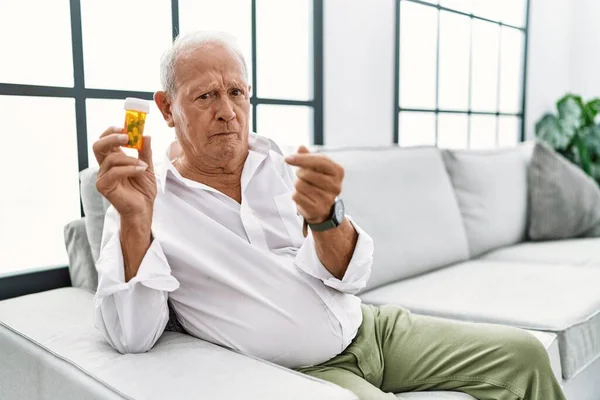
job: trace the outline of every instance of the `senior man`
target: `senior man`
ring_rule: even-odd
[[[149,351],[164,331],[169,317],[168,301],[185,331],[199,338],[245,352],[348,388],[364,400],[394,399],[392,392],[428,390],[459,390],[480,399],[519,399],[556,400],[565,398],[553,375],[545,349],[530,333],[510,327],[459,322],[414,315],[399,306],[363,306],[355,293],[367,284],[373,257],[373,239],[344,213],[340,195],[344,169],[330,159],[301,147],[297,154],[284,158],[274,142],[249,132],[249,88],[244,58],[228,35],[197,32],[177,39],[161,61],[162,89],[154,98],[167,124],[175,129],[177,140],[171,145],[158,172],[152,164],[151,137],[146,136],[138,158],[126,156],[119,148],[128,140],[119,127],[108,128],[92,148],[100,166],[96,186],[111,204],[105,222],[101,254],[97,264],[99,285],[95,300],[95,324],[119,353]],[[298,167],[295,183],[288,164]]]

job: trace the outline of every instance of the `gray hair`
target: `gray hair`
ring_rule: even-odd
[[[218,44],[233,52],[240,60],[245,79],[248,80],[248,75],[247,66],[243,54],[239,48],[235,37],[225,32],[207,31],[195,31],[176,38],[172,45],[163,55],[161,59],[160,72],[161,83],[163,90],[173,96],[176,90],[175,71],[175,66],[178,58],[181,54],[188,53],[209,44]]]

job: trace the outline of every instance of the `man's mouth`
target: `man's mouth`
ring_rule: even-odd
[[[219,132],[221,133],[217,133],[212,136],[217,136],[234,135],[238,133],[235,132]]]

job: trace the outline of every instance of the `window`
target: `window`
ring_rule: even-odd
[[[71,44],[71,34],[69,12],[69,0],[42,1],[36,0],[0,1],[0,38],[0,52],[2,59],[0,78],[0,82],[5,83],[69,87],[73,86],[73,64]],[[44,68],[37,68],[42,61]],[[25,31],[19,27],[26,27]]]
[[[202,29],[226,31],[235,35],[248,64],[249,80],[252,87],[251,99],[252,109],[252,130],[273,139],[282,146],[296,146],[300,144],[322,144],[322,93],[320,76],[322,69],[320,34],[322,30],[322,2],[318,0],[291,0],[283,2],[278,0],[225,0],[217,2],[206,0],[179,0],[179,26],[182,33]]]
[[[6,150],[0,158],[0,170],[2,174],[2,190],[0,196],[0,242],[2,246],[0,253],[0,273],[19,271],[33,267],[63,265],[67,264],[62,231],[65,225],[80,216],[79,207],[79,189],[77,171],[77,140],[75,122],[75,103],[73,98],[14,96],[0,95],[0,117],[3,122],[2,133],[2,145]]]
[[[0,54],[4,55],[0,76],[0,117],[4,123],[1,143],[7,148],[25,150],[8,153],[0,159],[0,170],[9,171],[19,165],[19,174],[6,174],[4,186],[14,189],[0,194],[0,243],[11,244],[0,253],[0,275],[53,266],[63,266],[68,263],[63,236],[63,226],[82,215],[77,172],[97,164],[91,148],[93,143],[108,126],[122,124],[124,97],[138,97],[151,101],[155,90],[159,90],[159,59],[176,35],[198,29],[226,31],[236,36],[248,63],[249,81],[252,86],[250,123],[252,130],[272,138],[284,147],[302,144],[322,144],[322,0],[245,0],[124,0],[56,0],[49,2],[38,0],[0,1],[0,35],[13,39],[0,41]],[[145,131],[153,137],[153,154],[156,161],[162,160],[165,150],[175,137],[174,131],[168,127],[152,101]]]
[[[81,24],[83,44],[83,53],[85,84],[86,88],[91,88],[145,91],[152,92],[160,88],[159,60],[164,50],[168,48],[172,38],[171,19],[171,2],[167,0],[123,0],[80,0],[81,8]],[[109,24],[116,28],[111,28],[106,25]]]
[[[396,0],[396,103],[398,107],[394,123],[394,142],[402,146],[433,145],[448,148],[490,148],[516,144],[523,136],[525,54],[526,50],[528,0]]]

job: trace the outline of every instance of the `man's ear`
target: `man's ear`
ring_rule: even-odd
[[[174,122],[171,109],[171,104],[170,99],[167,93],[163,91],[157,91],[154,95],[154,100],[162,115],[166,122],[169,127],[174,127]]]

